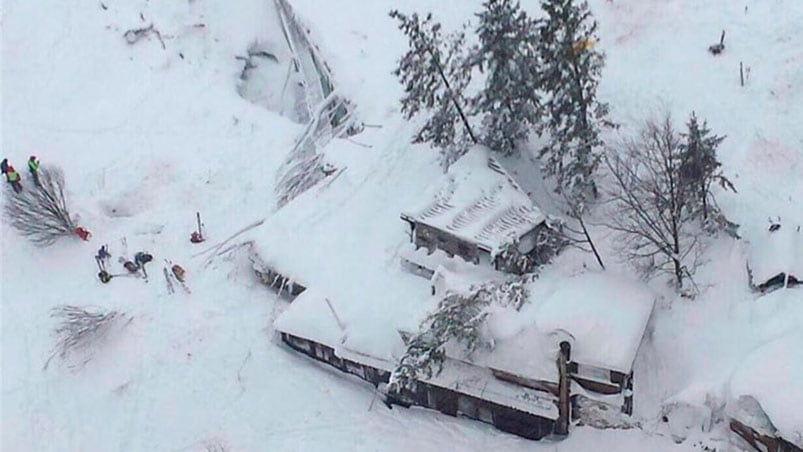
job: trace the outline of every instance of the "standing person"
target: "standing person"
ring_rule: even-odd
[[[20,193],[22,191],[22,187],[20,179],[19,173],[17,173],[13,166],[9,165],[7,168],[7,181],[9,182],[16,193]]]
[[[34,155],[31,155],[28,161],[28,168],[30,173],[33,178],[36,185],[40,185],[39,180],[39,176],[38,171],[40,166],[39,162]]]
[[[6,159],[5,157],[0,164],[0,173],[1,171],[3,175],[6,175],[7,174],[8,166],[9,166],[7,157]]]
[[[104,245],[98,250],[98,254],[94,257],[98,263],[99,268],[106,271],[107,263],[111,256],[108,250],[108,245]]]

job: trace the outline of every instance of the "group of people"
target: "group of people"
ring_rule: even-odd
[[[134,254],[134,260],[132,261],[121,258],[124,268],[131,274],[139,273],[140,269],[147,278],[147,272],[145,268],[145,264],[153,260],[153,256],[147,252],[141,251]],[[99,270],[98,277],[104,284],[109,282],[115,276],[121,275],[113,275],[108,272],[108,266],[111,256],[107,245],[103,245],[99,250],[95,257]]]
[[[135,253],[133,261],[122,258],[120,260],[126,270],[131,274],[137,274],[141,271],[147,278],[147,272],[144,265],[153,260],[153,256],[145,251]],[[108,266],[111,256],[108,245],[103,245],[95,256],[96,261],[99,269],[98,277],[103,284],[107,283],[115,276],[122,276],[109,273]],[[170,267],[173,274],[179,282],[184,282],[185,272],[184,268],[177,264],[175,264]]]
[[[22,189],[21,179],[20,175],[13,166],[9,163],[7,158],[4,158],[0,164],[0,170],[6,177],[8,182],[16,193],[20,193]],[[36,156],[32,155],[28,161],[28,169],[34,182],[38,186],[39,184],[39,170],[40,164]]]

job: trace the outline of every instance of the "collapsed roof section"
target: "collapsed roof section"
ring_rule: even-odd
[[[274,0],[282,32],[292,56],[293,66],[297,74],[303,92],[304,108],[309,119],[308,125],[296,142],[288,157],[280,169],[276,189],[278,206],[281,207],[325,177],[322,169],[323,159],[318,150],[324,146],[333,138],[356,133],[362,128],[353,117],[353,105],[346,99],[337,93],[330,68],[323,59],[318,48],[312,41],[306,28],[302,26],[287,0]]]

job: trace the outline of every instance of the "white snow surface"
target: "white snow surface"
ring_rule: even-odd
[[[748,356],[734,374],[731,383],[731,391],[734,398],[746,395],[756,399],[773,424],[783,437],[799,447],[803,448],[803,413],[800,408],[803,402],[803,366],[794,360],[803,348],[803,333],[796,331],[784,335],[758,348]]]
[[[568,340],[572,346],[571,359],[579,363],[629,373],[632,366],[654,304],[654,296],[636,283],[609,274],[587,273],[572,277],[542,277],[527,285],[530,297],[520,312],[508,309],[493,312],[488,320],[489,328],[495,340],[495,347],[492,352],[480,355],[475,359],[490,366],[527,377],[557,382],[556,356],[560,341]]]
[[[797,391],[803,359],[799,337],[792,335],[803,323],[799,288],[758,297],[748,289],[745,267],[751,244],[760,244],[766,227],[747,227],[781,215],[784,226],[803,224],[803,130],[803,54],[796,38],[803,20],[803,3],[798,1],[590,0],[600,27],[599,47],[608,55],[599,93],[625,134],[660,104],[673,113],[679,125],[693,109],[716,133],[728,136],[719,149],[724,169],[740,192],[717,192],[722,211],[742,226],[743,243],[724,237],[713,238],[695,278],[701,293],[695,300],[680,299],[659,278],[650,285],[659,298],[635,361],[635,416],[642,428],[630,430],[575,429],[563,442],[533,442],[500,432],[487,425],[420,409],[385,409],[369,385],[291,352],[277,341],[272,323],[288,305],[255,280],[245,253],[215,254],[229,245],[252,241],[266,262],[279,262],[322,297],[329,298],[339,315],[360,321],[345,324],[351,340],[389,351],[399,344],[373,334],[402,324],[413,330],[429,308],[427,282],[400,269],[397,251],[410,241],[399,213],[427,198],[441,174],[435,153],[425,146],[408,144],[417,123],[402,120],[398,104],[402,89],[391,72],[407,42],[386,14],[391,8],[432,13],[450,29],[474,17],[482,2],[293,0],[293,8],[305,20],[343,95],[353,100],[359,117],[372,126],[350,140],[334,140],[322,152],[340,171],[278,211],[273,196],[277,170],[304,127],[239,97],[236,89],[242,64],[238,59],[253,41],[281,44],[271,1],[194,0],[190,2],[6,0],[2,7],[2,151],[19,169],[30,154],[64,169],[70,209],[94,235],[88,244],[67,238],[46,249],[35,247],[2,222],[2,293],[2,410],[0,448],[5,451],[204,451],[220,445],[230,451],[295,450],[559,450],[700,450],[700,444],[728,451],[731,436],[724,421],[677,445],[656,426],[663,404],[671,399],[716,408],[742,394],[753,393],[781,433],[798,442],[801,410]],[[127,313],[134,320],[102,344],[71,361],[42,368],[53,347],[51,308],[63,304],[105,307]],[[115,259],[143,249],[154,254],[150,281],[119,277],[104,285],[97,280],[93,254],[107,242]],[[596,265],[591,255],[567,251],[542,278],[568,278]],[[168,294],[160,275],[165,257],[185,267],[191,293]],[[610,271],[632,275],[632,268],[613,254],[615,236],[589,221]],[[130,46],[121,35],[152,23],[161,32],[165,47],[152,35]],[[197,210],[202,213],[208,239],[202,246],[188,243]],[[705,51],[726,28],[726,52],[715,58]],[[265,224],[223,243],[231,235],[262,218]],[[366,293],[380,294],[373,304],[351,302]],[[746,68],[746,86],[739,85],[739,62]],[[529,12],[538,13],[536,0],[521,2]],[[346,269],[353,278],[338,280]],[[776,376],[762,370],[782,369]]]
[[[757,285],[765,282],[781,273],[803,279],[803,262],[803,235],[800,225],[780,222],[780,228],[770,232],[768,223],[751,235],[749,264],[753,279],[753,283]]]

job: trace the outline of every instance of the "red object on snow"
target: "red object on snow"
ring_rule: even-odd
[[[82,240],[87,241],[88,241],[89,237],[91,237],[91,233],[87,230],[82,227],[79,226],[74,230],[75,234],[79,236]]]
[[[190,240],[193,243],[200,243],[204,241],[203,237],[196,231],[194,232],[192,232]]]

